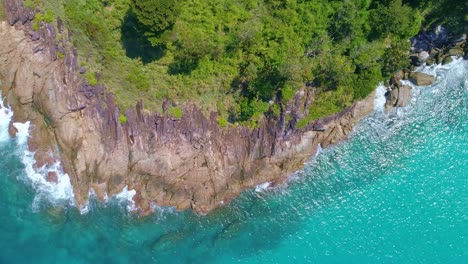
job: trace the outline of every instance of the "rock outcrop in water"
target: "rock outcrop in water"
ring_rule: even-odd
[[[435,82],[435,77],[431,75],[420,72],[411,72],[409,76],[410,81],[419,86],[426,86],[430,85]]]
[[[410,54],[411,66],[413,70],[417,67],[424,65],[431,65],[435,63],[442,64],[446,64],[452,62],[454,57],[462,57],[467,60],[468,50],[466,35],[465,33],[460,37],[454,37],[446,30],[442,26],[438,26],[427,31],[422,31],[417,35],[411,39],[412,46],[411,48],[412,54]],[[419,86],[427,86],[431,85],[436,81],[436,77],[422,72],[411,72],[406,69],[395,72],[390,80],[386,95],[386,101],[385,110],[387,111],[394,107],[403,107],[407,105],[411,98],[411,87],[407,85],[402,85],[402,80],[408,80]]]

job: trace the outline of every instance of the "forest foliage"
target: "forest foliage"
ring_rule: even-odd
[[[426,19],[437,22],[433,17],[447,11],[442,2],[450,3],[456,14],[464,15],[453,1],[349,0],[113,0],[26,0],[26,4],[40,7],[44,15],[52,13],[66,23],[73,34],[73,41],[79,52],[81,65],[88,69],[87,77],[94,83],[98,80],[105,83],[116,95],[116,99],[121,108],[131,107],[141,99],[149,110],[161,111],[162,101],[166,98],[178,103],[189,100],[210,111],[219,111],[224,127],[227,121],[254,124],[268,112],[277,114],[298,89],[308,86],[315,87],[315,101],[309,110],[309,115],[299,125],[305,125],[310,121],[339,111],[356,100],[364,98],[371,93],[377,84],[396,70],[407,66],[408,38],[417,33]],[[177,107],[171,115],[179,117],[181,113]]]

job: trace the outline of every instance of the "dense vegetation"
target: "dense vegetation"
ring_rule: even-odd
[[[357,99],[365,98],[376,85],[395,70],[407,66],[408,38],[418,32],[425,16],[437,22],[433,17],[452,11],[460,16],[453,19],[452,24],[465,23],[464,2],[450,1],[438,1],[366,0],[243,0],[53,0],[26,0],[24,4],[34,7],[40,6],[43,14],[38,18],[43,20],[51,14],[62,19],[74,33],[74,44],[79,50],[81,64],[89,70],[84,76],[91,83],[104,82],[115,93],[118,104],[123,108],[132,106],[139,100],[143,100],[147,109],[160,111],[162,101],[167,98],[177,103],[190,100],[207,110],[216,110],[221,114],[220,124],[226,127],[227,121],[254,123],[266,113],[278,116],[282,107],[294,94],[297,90],[307,85],[315,87],[316,97],[308,117],[298,123],[299,127],[305,125],[311,120],[337,112]],[[179,117],[182,113],[179,107],[169,111],[174,116]]]

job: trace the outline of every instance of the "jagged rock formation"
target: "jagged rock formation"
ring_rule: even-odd
[[[70,175],[78,206],[84,204],[88,197],[88,192],[92,187],[100,199],[118,192],[125,186],[137,190],[135,201],[144,214],[149,211],[151,202],[167,206],[174,206],[180,210],[191,208],[197,212],[204,213],[234,198],[242,191],[264,182],[281,183],[292,173],[300,168],[315,152],[319,143],[324,147],[344,139],[359,120],[373,110],[373,96],[346,109],[340,114],[326,118],[303,129],[294,129],[294,124],[313,99],[312,92],[306,89],[297,94],[280,119],[266,119],[255,129],[240,127],[220,128],[217,123],[217,113],[212,113],[208,118],[196,107],[187,103],[183,107],[185,115],[180,119],[145,112],[141,104],[126,111],[127,121],[124,125],[119,122],[120,109],[114,104],[113,96],[105,87],[88,85],[80,76],[76,61],[76,52],[64,38],[61,42],[55,41],[55,27],[45,25],[37,33],[30,28],[31,12],[13,0],[5,0],[9,20],[9,24],[3,22],[0,27],[0,68],[1,90],[14,109],[16,121],[32,120],[30,147],[35,151],[39,165],[54,161],[51,157],[60,158],[66,172]],[[57,59],[57,51],[65,53],[65,59]],[[292,117],[290,122],[285,122],[285,113]]]
[[[62,160],[65,170],[71,177],[78,205],[84,204],[90,187],[95,190],[99,198],[119,192],[126,185],[137,190],[137,198],[140,208],[147,211],[152,200],[160,205],[176,206],[180,210],[191,208],[202,214],[214,208],[221,202],[227,202],[235,197],[243,190],[264,182],[281,183],[288,175],[301,168],[314,152],[319,144],[325,147],[344,139],[357,121],[373,109],[373,98],[355,104],[340,114],[321,120],[322,131],[313,131],[311,126],[300,130],[282,124],[281,120],[264,120],[256,130],[243,127],[219,128],[215,112],[207,118],[194,106],[185,104],[183,117],[179,119],[153,114],[145,114],[142,105],[126,111],[128,122],[124,124],[119,123],[120,109],[113,103],[113,95],[102,86],[91,86],[81,81],[76,72],[75,54],[67,53],[64,60],[58,60],[51,56],[46,39],[50,38],[53,32],[46,28],[41,30],[41,38],[34,41],[29,34],[3,23],[0,29],[0,69],[3,93],[15,110],[15,120],[32,120],[33,127],[30,145],[36,152],[37,159],[43,164],[52,154]],[[307,98],[307,92],[296,95],[296,104],[300,107]],[[293,105],[289,112],[293,115],[296,110]]]

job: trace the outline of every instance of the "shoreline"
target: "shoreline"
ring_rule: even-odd
[[[99,201],[104,201],[106,197],[116,195],[123,190],[135,190],[130,199],[134,201],[139,214],[144,215],[150,213],[152,202],[162,206],[172,206],[180,210],[190,209],[199,214],[205,214],[215,208],[228,203],[242,192],[270,181],[273,186],[284,183],[291,174],[302,168],[304,163],[316,154],[319,146],[326,147],[345,140],[356,124],[374,110],[373,92],[367,99],[355,103],[340,113],[320,120],[321,130],[317,131],[313,121],[303,129],[285,127],[284,122],[264,119],[258,130],[239,127],[224,129],[218,127],[216,113],[206,117],[195,107],[189,104],[184,107],[184,116],[180,119],[145,113],[141,105],[126,111],[129,121],[124,124],[119,123],[120,110],[113,102],[113,95],[100,85],[92,86],[80,80],[73,47],[66,51],[64,60],[57,58],[52,29],[45,27],[37,34],[31,33],[29,16],[26,20],[16,19],[21,23],[15,23],[19,30],[5,25],[0,25],[0,33],[9,32],[18,42],[12,41],[9,46],[15,45],[24,49],[26,54],[8,54],[11,60],[25,59],[31,63],[25,70],[18,65],[14,74],[0,65],[0,74],[8,73],[9,87],[4,83],[1,87],[16,114],[12,122],[25,122],[30,120],[35,128],[31,133],[29,147],[36,155],[39,167],[60,159],[63,165],[63,171],[70,176],[78,209],[85,207],[92,189]],[[307,90],[303,90],[295,96],[295,105],[310,101]],[[45,158],[52,156],[52,161]],[[397,84],[402,78],[391,85]]]
[[[64,154],[73,147],[66,147],[58,142],[54,143],[60,133],[69,133],[72,121],[74,129],[78,129],[76,121],[81,123],[83,119],[89,118],[86,123],[91,124],[95,122],[100,126],[92,128],[96,134],[102,133],[111,140],[101,145],[103,141],[94,139],[93,146],[98,148],[91,152],[102,152],[98,147],[126,148],[125,145],[143,145],[142,139],[133,135],[123,136],[136,128],[141,135],[141,125],[147,125],[155,118],[150,116],[138,115],[138,110],[130,115],[129,124],[122,125],[116,122],[118,110],[112,104],[112,97],[108,95],[106,102],[107,106],[112,105],[113,109],[102,109],[102,98],[98,98],[97,102],[93,102],[95,108],[93,112],[88,114],[84,111],[71,112],[64,117],[71,119],[60,128],[67,131],[57,131],[58,127],[52,127],[45,125],[41,119],[56,119],[58,123],[63,120],[59,117],[54,117],[58,112],[43,116],[42,111],[32,111],[31,105],[27,103],[28,99],[17,98],[10,93],[5,96],[15,112],[14,122],[24,122],[31,120],[32,124],[35,129],[31,131],[30,150],[36,153],[35,157],[38,162],[37,167],[41,167],[49,161],[44,157],[60,157],[65,171],[70,177],[74,190],[77,208],[82,208],[86,203],[90,188],[94,190],[99,201],[103,201],[105,196],[112,196],[122,191],[126,187],[132,190],[136,190],[135,199],[138,208],[145,208],[139,212],[144,215],[148,214],[153,201],[160,206],[173,206],[180,210],[191,209],[200,214],[205,214],[212,209],[227,203],[236,197],[244,190],[249,189],[265,182],[283,183],[289,175],[302,167],[304,162],[315,153],[318,145],[326,146],[338,142],[350,132],[354,123],[362,116],[366,115],[373,107],[371,103],[356,103],[350,108],[339,114],[324,119],[324,125],[330,126],[329,133],[326,133],[304,129],[297,133],[288,133],[278,138],[274,136],[280,131],[271,131],[267,120],[264,120],[261,128],[252,130],[246,128],[220,129],[215,118],[207,120],[196,108],[192,108],[192,117],[187,115],[179,121],[158,117],[162,126],[176,126],[167,131],[160,131],[159,137],[162,142],[159,146],[166,147],[166,151],[161,151],[162,156],[168,153],[181,151],[174,142],[180,142],[181,130],[192,131],[187,142],[190,146],[190,152],[199,152],[204,149],[206,144],[208,148],[217,147],[219,152],[214,159],[212,149],[208,149],[209,153],[203,154],[205,162],[209,162],[216,166],[223,157],[230,156],[229,175],[236,174],[238,175],[226,177],[226,173],[220,173],[216,176],[225,178],[223,185],[215,188],[224,188],[224,193],[220,198],[208,197],[203,197],[207,187],[191,187],[193,191],[202,197],[192,200],[193,195],[178,188],[176,197],[169,193],[169,197],[160,199],[156,197],[148,199],[148,196],[161,194],[162,190],[146,192],[142,189],[140,180],[124,181],[126,173],[121,176],[122,182],[110,187],[98,183],[79,184],[80,178],[74,170],[75,165],[70,150],[68,158]],[[107,131],[102,131],[102,119],[96,120],[96,114],[107,116],[107,120],[112,122],[110,129],[118,133],[105,135]],[[19,85],[22,81],[27,83],[28,77],[23,80],[15,79],[16,89],[8,91],[18,92],[16,87],[23,87],[34,86],[34,83]],[[125,160],[115,161],[113,158],[106,171],[112,172],[113,165],[128,162],[128,153]],[[61,69],[61,61],[54,61],[54,69]],[[207,133],[216,135],[204,139],[199,136]],[[269,164],[277,168],[275,173],[271,173]],[[239,170],[239,162],[244,163],[244,169]],[[18,91],[32,94],[36,88],[31,87],[33,91]],[[87,152],[76,156],[85,158]],[[47,109],[50,110],[64,108],[64,106]],[[200,167],[196,164],[192,164],[194,170]],[[272,145],[278,146],[276,150],[270,149]],[[211,170],[207,169],[199,173],[204,174]],[[30,58],[38,55],[31,52]],[[107,179],[112,180],[112,175],[107,175]],[[202,123],[205,127],[200,127],[197,123]],[[16,31],[17,36],[24,33]],[[60,86],[60,90],[68,87]],[[199,205],[200,199],[205,201]],[[179,161],[182,166],[185,161]],[[145,170],[155,170],[150,167]],[[164,163],[171,163],[166,159]],[[222,142],[228,142],[228,146]]]

